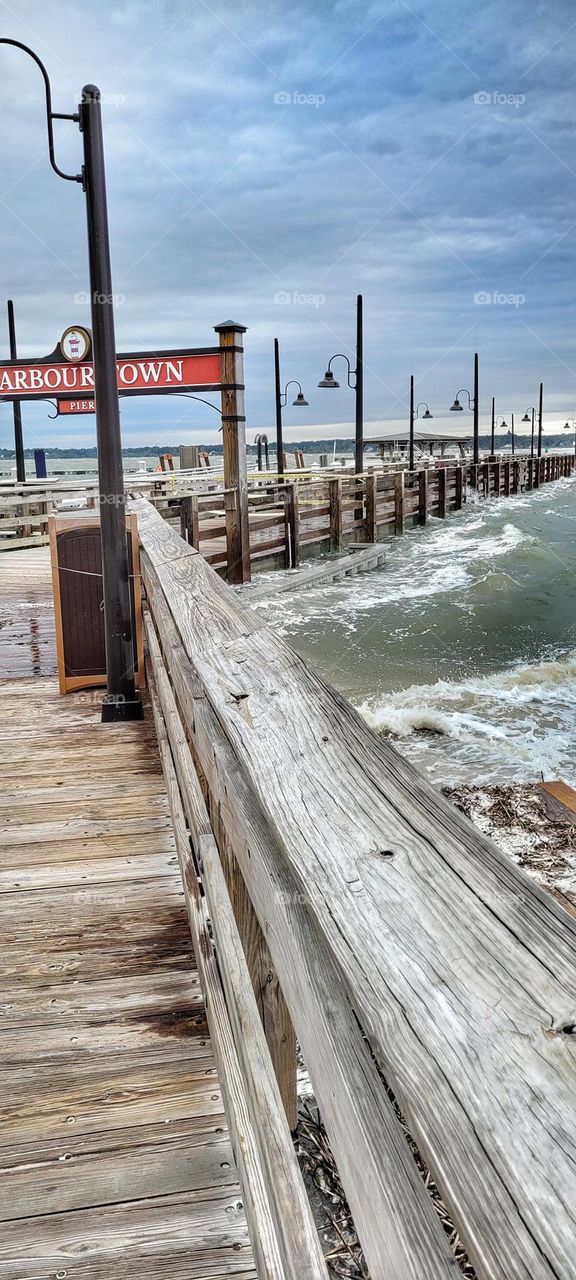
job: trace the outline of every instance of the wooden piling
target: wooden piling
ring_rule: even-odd
[[[246,327],[230,322],[214,327],[219,336],[221,357],[221,379],[223,388],[221,394],[224,479],[225,488],[236,490],[237,502],[226,510],[227,576],[230,582],[238,584],[251,581],[251,569],[247,485],[247,472],[244,403],[243,358],[242,336]]]
[[[441,467],[437,472],[438,478],[438,518],[445,518],[446,512],[447,473],[445,467]]]
[[[329,496],[330,522],[330,550],[333,551],[341,549],[342,543],[343,517],[342,508],[342,479],[339,477],[331,477],[328,482]]]
[[[371,472],[365,476],[365,520],[366,542],[377,542],[377,477],[375,473]]]
[[[419,525],[425,525],[427,521],[428,511],[428,471],[424,469],[419,472],[418,485],[418,513],[417,520]]]
[[[405,473],[401,471],[394,474],[394,527],[396,536],[404,533],[405,527]]]
[[[461,510],[463,504],[464,494],[464,471],[462,465],[457,465],[455,471],[455,497],[454,510]]]
[[[197,494],[183,496],[181,500],[180,514],[181,526],[181,535],[185,540],[197,550],[199,550],[200,541],[199,522],[199,500]]]
[[[295,483],[286,484],[285,493],[285,568],[294,568],[298,566],[300,559],[300,531],[298,491]]]

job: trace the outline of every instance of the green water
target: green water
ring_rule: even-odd
[[[469,501],[462,512],[388,542],[385,567],[330,586],[281,596],[260,607],[300,653],[304,654],[358,707],[377,731],[390,734],[400,747],[436,781],[506,781],[561,776],[576,783],[576,620],[575,597],[576,549],[576,479],[547,484],[533,494],[507,499]]]

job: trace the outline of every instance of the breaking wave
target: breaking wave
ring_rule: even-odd
[[[424,766],[431,775],[442,781],[469,780],[473,770],[478,781],[482,783],[509,778],[532,780],[543,774],[549,778],[573,773],[573,745],[576,710],[576,649],[568,653],[532,664],[519,663],[499,673],[455,682],[441,680],[366,700],[357,708],[374,730],[381,734],[403,741],[409,755]],[[453,747],[443,749],[436,762],[434,738],[453,739]]]

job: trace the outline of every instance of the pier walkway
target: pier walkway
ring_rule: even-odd
[[[198,979],[151,711],[143,723],[100,727],[99,694],[58,695],[48,547],[4,555],[0,567],[0,718],[1,722],[0,925],[3,959],[0,998],[2,1104],[0,1277],[5,1280],[47,1277],[118,1280],[141,1276],[252,1280],[256,1275]]]
[[[101,725],[98,694],[57,695],[47,549],[14,551],[0,558],[0,701],[3,776],[0,899],[4,968],[0,995],[2,1096],[0,1280],[225,1280],[329,1280],[322,1233],[318,1233],[291,1137],[297,1125],[296,1044],[300,1046],[370,1280],[573,1280],[576,1221],[576,920],[439,793],[227,585],[145,497],[131,503],[139,528],[149,701],[141,724]]]

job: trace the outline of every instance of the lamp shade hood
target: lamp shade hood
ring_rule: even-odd
[[[339,382],[335,379],[333,374],[330,369],[327,369],[322,380],[319,381],[318,386],[320,388],[324,388],[328,387],[337,388],[340,386]]]

